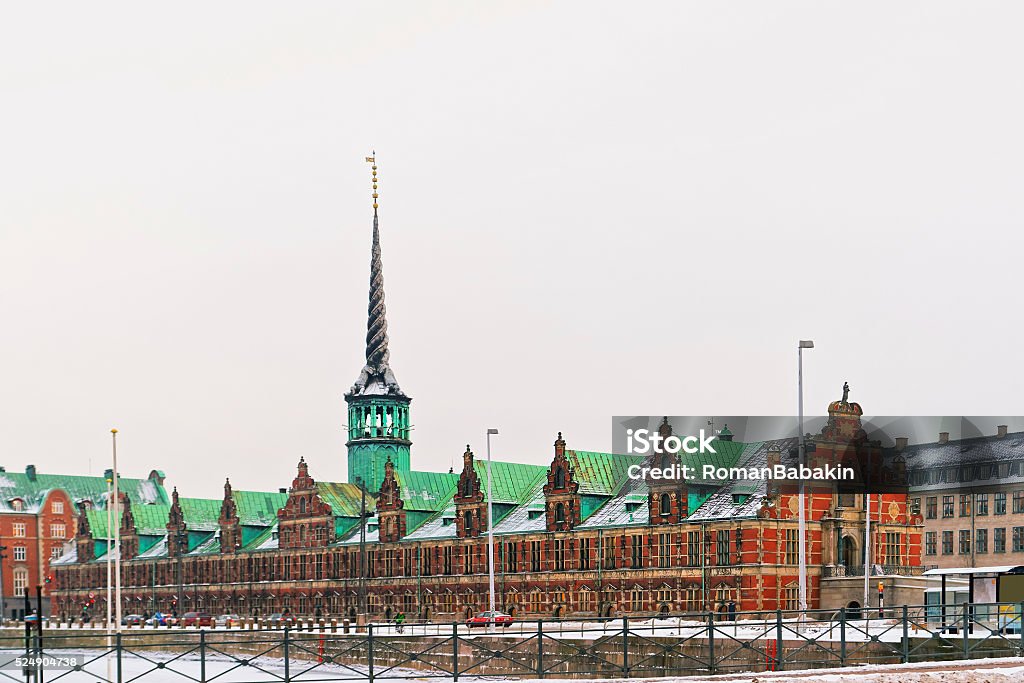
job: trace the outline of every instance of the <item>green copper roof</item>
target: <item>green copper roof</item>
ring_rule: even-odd
[[[37,473],[33,476],[23,472],[2,471],[0,475],[0,511],[11,511],[11,500],[16,498],[22,500],[25,511],[35,511],[43,502],[49,492],[55,489],[64,489],[75,502],[89,500],[97,507],[103,507],[106,501],[107,483],[104,476],[59,475]],[[120,490],[127,494],[131,501],[138,504],[153,503],[169,503],[169,497],[161,484],[155,479],[131,479],[121,477],[119,484]]]
[[[704,465],[728,468],[736,466],[749,444],[735,441],[723,441],[715,440],[713,444],[717,453],[708,452],[693,454],[680,453],[680,463],[694,468],[696,476],[689,483],[721,486],[723,482],[719,479],[710,478],[706,480],[702,477]]]
[[[239,491],[235,490],[233,494],[240,523],[244,526],[269,526],[277,523],[277,511],[284,506],[287,501],[288,495],[277,492],[265,492]],[[220,511],[218,507],[218,520]]]
[[[492,466],[494,477],[492,494],[494,503],[521,503],[532,493],[539,479],[546,477],[547,467],[534,465],[493,461]],[[486,499],[487,491],[487,470],[488,466],[486,460],[474,459],[475,469],[481,481],[481,488]]]
[[[335,516],[348,517],[359,517],[361,506],[361,490],[357,485],[348,483],[318,482],[316,486],[320,497],[330,505]],[[366,497],[366,509],[371,512],[375,507],[375,497],[368,491]]]
[[[141,535],[162,535],[166,533],[166,527],[170,505],[137,505],[133,504],[131,508],[137,531]],[[109,539],[107,521],[107,509],[91,509],[86,512],[93,539]]]
[[[187,529],[199,531],[212,531],[218,529],[222,500],[180,497],[179,501],[184,517]]]
[[[617,492],[628,477],[628,469],[631,464],[643,464],[645,458],[638,456],[580,451],[567,451],[566,455],[570,462],[575,480],[579,483],[581,495],[611,496]]]
[[[460,475],[452,473],[439,473],[416,471],[396,471],[405,511],[413,511],[432,512],[444,508],[453,495]]]

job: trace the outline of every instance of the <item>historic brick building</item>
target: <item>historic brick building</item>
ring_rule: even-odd
[[[459,472],[431,473],[410,468],[410,399],[399,387],[390,366],[379,233],[375,195],[365,367],[345,398],[348,405],[348,484],[316,482],[301,458],[291,487],[277,494],[235,491],[227,484],[220,502],[181,498],[175,490],[168,508],[127,504],[122,536],[127,539],[123,578],[125,610],[198,609],[260,615],[288,608],[297,613],[366,614],[385,617],[398,610],[423,618],[456,619],[487,606],[487,530],[493,526],[499,606],[518,615],[550,616],[671,613],[726,609],[733,601],[740,610],[795,609],[798,605],[797,489],[759,480],[658,480],[629,477],[630,467],[670,464],[678,457],[664,452],[645,457],[569,449],[559,433],[547,465],[493,462],[491,487],[493,519],[488,517],[488,469],[467,446]],[[821,605],[823,582],[845,580],[862,560],[865,517],[862,498],[822,484],[806,491],[809,606]],[[79,613],[90,592],[99,593],[104,583],[105,528],[97,513],[81,510],[74,547],[53,565],[58,584],[53,612],[63,615]],[[920,567],[922,542],[920,520],[909,510],[906,492],[872,494],[872,554],[893,569]],[[830,404],[828,426],[811,439],[810,463],[841,462],[860,450],[881,451],[879,444],[868,442],[860,426],[861,407],[844,399]],[[724,429],[714,454],[687,456],[686,464],[742,467],[795,464],[795,438],[751,443],[738,442]],[[673,429],[666,418],[659,427],[664,436]]]
[[[18,618],[24,614],[24,595],[30,595],[34,610],[36,585],[43,588],[44,610],[48,609],[51,581],[50,561],[64,554],[66,544],[76,536],[76,506],[105,510],[108,482],[102,477],[55,475],[38,472],[36,466],[28,465],[23,472],[9,472],[0,467],[0,545],[7,547],[0,557],[0,571],[4,618]],[[126,497],[139,502],[158,502],[167,500],[162,487],[163,473],[154,470],[147,479],[121,479],[121,485]]]

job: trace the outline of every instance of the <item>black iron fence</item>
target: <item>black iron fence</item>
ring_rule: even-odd
[[[357,627],[320,622],[282,629],[131,629],[109,635],[99,630],[54,628],[7,631],[0,639],[0,681],[115,683],[181,681],[241,683],[272,681],[364,681],[433,678],[456,681],[482,677],[557,678],[672,676],[956,660],[1024,655],[1023,603],[987,603],[938,606],[904,606],[871,610],[740,612],[724,620],[722,614],[706,613],[660,618],[618,618],[601,621],[558,620],[516,621],[508,626],[489,625],[472,628],[460,623],[378,623]]]

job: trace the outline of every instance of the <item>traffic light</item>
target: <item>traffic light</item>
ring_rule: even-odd
[[[48,584],[52,583],[53,579],[53,578],[52,574],[48,574],[45,578],[45,583]]]

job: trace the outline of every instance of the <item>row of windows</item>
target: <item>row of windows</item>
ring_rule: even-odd
[[[63,539],[67,538],[67,531],[65,523],[54,523],[50,525],[50,538]],[[27,526],[25,522],[13,522],[11,536],[15,538],[27,538]]]
[[[213,583],[261,580],[307,580],[395,576],[425,576],[487,573],[486,543],[470,545],[369,549],[362,558],[356,548],[306,555],[278,555],[262,554],[234,557],[199,558],[185,557],[179,562],[131,563],[124,568],[126,585],[146,586],[185,583]],[[496,564],[507,573],[580,570],[660,567],[728,566],[739,563],[743,537],[740,529],[722,529],[706,533],[702,554],[701,532],[626,535],[612,538],[584,538],[507,542],[496,544]],[[102,566],[80,565],[61,569],[61,585],[66,588],[82,588],[103,583]],[[794,565],[798,563],[797,529],[787,529],[777,556],[764,561]]]
[[[984,481],[992,479],[1000,479],[1024,475],[1024,460],[998,463],[969,464],[926,470],[915,470],[910,473],[909,478],[911,486],[920,486],[944,483],[961,483],[975,481]]]
[[[53,514],[64,514],[64,502],[62,501],[56,500],[51,502],[51,510]],[[11,509],[16,512],[24,511],[24,501],[16,498],[10,501]]]
[[[984,554],[989,552],[990,529],[983,528],[975,530],[973,548],[975,554]],[[991,528],[992,553],[1007,553],[1007,539],[1006,528]],[[956,538],[956,549],[958,554],[972,554],[972,530],[958,530]],[[1024,552],[1024,526],[1012,527],[1011,538],[1011,552]],[[925,534],[925,555],[938,555],[938,532],[928,530]],[[942,531],[942,541],[941,554],[946,555],[954,555],[954,530]]]
[[[960,517],[978,516],[989,516],[990,493],[978,493],[976,494],[959,494],[958,513]],[[957,509],[957,497],[953,495],[942,495],[942,518],[953,518]],[[1006,492],[997,492],[992,495],[993,515],[1005,515],[1007,511],[1007,501]],[[938,516],[938,496],[933,496],[925,498],[925,518],[935,520]],[[1024,513],[1024,490],[1014,490],[1012,494],[1012,510],[1013,514]],[[916,498],[911,501],[912,509],[920,510],[920,498]]]

